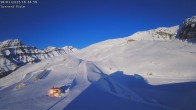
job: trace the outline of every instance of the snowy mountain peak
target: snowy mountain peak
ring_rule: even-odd
[[[175,39],[175,37],[179,28],[179,26],[174,26],[172,27],[167,28],[165,27],[161,27],[156,29],[145,31],[140,32],[136,32],[136,33],[128,37],[129,38],[135,40],[170,40]]]
[[[2,77],[10,73],[18,68],[23,65],[28,63],[32,63],[40,61],[47,58],[52,57],[58,56],[71,53],[75,50],[77,50],[77,49],[71,46],[67,46],[67,48],[59,48],[50,46],[47,48],[43,50],[40,50],[33,46],[28,46],[23,44],[20,40],[16,39],[11,39],[1,42],[0,43],[0,77]]]
[[[178,26],[168,27],[169,28],[163,27],[162,27],[155,29],[146,31],[138,32],[137,32],[132,35],[128,37],[128,39],[139,40],[171,40],[177,38],[184,39],[188,39],[190,40],[191,38],[192,42],[196,37],[196,16],[192,16],[194,17],[187,18],[182,24],[183,25]],[[194,39],[192,39],[193,37]]]
[[[18,39],[11,39],[1,42],[0,43],[0,48],[13,47],[19,46],[23,46],[24,44]]]
[[[192,16],[191,18],[187,18],[183,23],[183,25],[187,25],[191,24],[191,27],[194,27],[196,23],[196,16]]]
[[[191,42],[195,42],[196,40],[195,41],[196,37],[196,16],[192,16],[194,17],[188,18],[186,19],[181,26],[179,32],[179,36],[177,36],[181,39],[186,39]]]
[[[46,52],[48,52],[53,51],[59,48],[51,46],[49,46],[43,50]]]
[[[63,49],[66,50],[77,51],[79,49],[72,47],[74,46],[64,46]]]
[[[49,46],[45,49],[44,50],[45,52],[49,52],[58,50],[62,50],[66,52],[67,53],[73,52],[79,49],[72,47],[74,46],[65,46],[61,48],[53,47],[54,46]]]

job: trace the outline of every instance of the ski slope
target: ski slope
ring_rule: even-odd
[[[178,109],[187,110],[194,110],[195,108],[196,76],[195,72],[196,58],[196,45],[178,40],[164,41],[153,41],[145,40],[130,42],[127,43],[125,39],[123,38],[119,40],[110,40],[92,45],[71,55],[66,55],[45,59],[39,63],[29,64],[22,67],[5,77],[0,79],[0,109],[4,110],[8,110],[12,109],[17,110],[66,110],[86,109],[105,110],[111,109],[115,110],[128,109],[134,109],[142,110],[146,109],[151,110],[180,110]],[[60,87],[63,91],[61,98],[52,98],[48,96],[48,90],[53,87]],[[22,88],[17,88],[18,84],[22,84]]]
[[[2,88],[0,95],[2,101],[0,104],[0,109],[14,109],[18,110],[36,109],[36,110],[51,109],[55,110],[58,109],[63,109],[67,107],[72,109],[72,105],[68,105],[85,91],[92,91],[92,97],[97,97],[97,95],[101,95],[99,101],[100,101],[92,104],[84,103],[85,104],[80,103],[77,107],[84,106],[88,108],[94,108],[94,104],[98,107],[104,104],[111,103],[107,101],[113,101],[110,97],[115,99],[116,101],[120,99],[125,102],[125,107],[128,107],[128,104],[131,104],[132,100],[135,103],[144,103],[144,105],[153,108],[161,108],[153,104],[148,104],[144,99],[128,88],[123,85],[116,85],[112,78],[104,73],[95,65],[91,62],[84,61],[73,57],[68,57],[62,56],[60,57],[52,58],[30,66],[27,65],[19,69],[10,75],[2,79],[0,83]],[[48,91],[52,86],[61,87],[65,92],[61,98],[52,98],[46,95]],[[17,86],[18,84],[22,84],[22,88],[18,89]],[[115,109],[116,107],[111,106],[107,108]],[[109,96],[108,100],[102,100]],[[133,99],[129,100],[131,96]],[[118,104],[115,101],[114,104]],[[89,100],[83,99],[87,101]]]

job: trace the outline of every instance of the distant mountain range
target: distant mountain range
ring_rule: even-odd
[[[20,40],[16,39],[12,39],[8,40],[5,41],[1,42],[0,43],[0,77],[2,77],[10,73],[15,70],[19,67],[25,64],[30,63],[38,62],[41,60],[51,57],[58,56],[71,53],[77,50],[77,49],[71,46],[66,46],[62,48],[52,47],[50,46],[43,50],[38,49],[34,46],[28,46],[22,43]]]

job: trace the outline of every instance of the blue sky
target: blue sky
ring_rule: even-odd
[[[71,45],[78,48],[83,48],[94,43],[109,39],[129,36],[130,35],[138,31],[142,31],[159,27],[167,27],[176,25],[180,24],[187,18],[196,15],[196,0],[39,0],[37,5],[30,6],[24,9],[0,9],[0,41],[8,39],[19,39],[28,45],[34,45],[41,49],[51,46],[62,47],[66,45]]]

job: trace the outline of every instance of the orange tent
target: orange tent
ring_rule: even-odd
[[[50,88],[49,95],[51,97],[60,97],[61,93],[61,89],[59,88]]]

